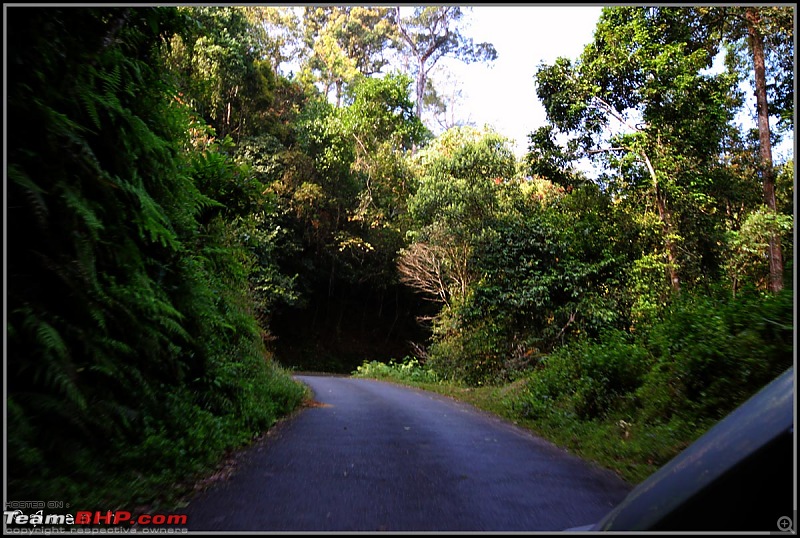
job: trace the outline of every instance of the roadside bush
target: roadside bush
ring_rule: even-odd
[[[382,379],[388,379],[416,383],[435,383],[439,382],[439,378],[435,372],[421,363],[416,357],[409,357],[407,356],[399,363],[393,359],[386,363],[374,360],[370,361],[366,360],[351,374],[355,377]]]
[[[640,386],[652,359],[647,350],[622,331],[607,331],[600,342],[581,340],[560,348],[541,361],[537,368],[531,373],[528,381],[529,395],[526,407],[529,414],[537,415],[547,411],[553,403],[559,402],[561,408],[584,420],[603,417],[613,411],[632,409],[632,394]]]
[[[581,340],[562,347],[540,361],[527,379],[527,396],[516,403],[524,415],[534,418],[543,416],[554,409],[573,414],[582,421],[616,415],[634,418],[637,422],[666,423],[677,417],[690,425],[719,420],[793,363],[793,305],[791,291],[774,295],[764,296],[755,293],[736,297],[687,296],[676,301],[662,319],[634,337],[621,331],[606,331],[598,341]]]
[[[656,359],[642,386],[636,393],[646,420],[667,420],[675,414],[702,419],[720,419],[775,377],[793,364],[793,297],[790,289],[778,294],[766,296],[755,293],[741,294],[734,298],[716,298],[704,296],[687,296],[674,304],[668,316],[653,326],[649,333],[648,346]]]
[[[429,366],[438,372],[445,378],[472,386],[501,383],[508,380],[510,374],[506,363],[511,354],[510,339],[501,328],[496,320],[487,320],[469,325],[463,325],[459,329],[440,336],[429,346]]]

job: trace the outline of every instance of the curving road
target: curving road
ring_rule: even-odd
[[[632,489],[613,473],[583,461],[528,432],[465,404],[438,395],[374,380],[320,376],[296,376],[313,390],[317,404],[276,426],[271,434],[242,454],[233,477],[194,497],[186,510],[190,531],[545,531],[560,530],[597,522]]]

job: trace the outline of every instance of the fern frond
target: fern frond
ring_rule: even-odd
[[[103,230],[104,226],[102,222],[91,208],[87,199],[69,187],[65,187],[61,192],[61,196],[68,208],[72,209],[85,225],[90,234],[93,239],[97,240],[99,236],[99,231]]]
[[[58,136],[71,137],[76,138],[86,130],[83,126],[71,119],[65,114],[54,109],[39,99],[34,97],[33,101],[38,110],[43,114],[44,120],[48,125],[50,131]]]
[[[103,94],[101,102],[108,111],[114,115],[120,115],[124,113],[122,105],[119,99],[115,93],[108,92],[108,93]]]
[[[76,88],[78,98],[83,105],[85,111],[98,131],[101,129],[101,121],[96,105],[96,95],[94,92],[93,88],[81,85]]]
[[[172,318],[164,316],[156,318],[157,323],[163,327],[170,335],[179,337],[185,341],[189,341],[191,338],[189,334],[179,322]]]
[[[27,417],[38,419],[39,426],[48,426],[58,425],[62,428],[67,428],[81,431],[86,438],[97,434],[92,431],[91,414],[86,412],[87,406],[77,410],[71,403],[56,395],[34,392],[17,392],[13,395]],[[51,441],[56,443],[61,439],[57,438]],[[53,446],[56,450],[61,447]]]
[[[60,358],[65,358],[69,352],[61,336],[56,329],[46,322],[40,320],[35,330],[36,339],[46,353],[53,353]]]
[[[98,308],[91,308],[90,306],[89,311],[90,317],[97,327],[104,331],[107,329],[106,317],[105,313],[102,309]]]
[[[99,341],[100,346],[108,351],[114,351],[116,356],[131,356],[135,354],[135,349],[127,343],[115,338],[107,337],[101,337]]]
[[[69,351],[60,333],[49,323],[40,319],[29,320],[26,323],[34,325],[34,334],[35,340],[42,348],[41,356],[45,361],[41,364],[37,364],[33,372],[33,380],[54,389],[59,393],[67,397],[67,401],[83,412],[87,409],[87,403],[82,393],[77,386],[74,380],[75,373],[70,362]]]
[[[105,92],[108,94],[113,94],[119,91],[122,81],[121,68],[119,63],[115,63],[113,69],[110,71],[106,70],[101,73],[101,77],[103,82]]]
[[[156,387],[153,386],[154,380],[146,377],[138,368],[131,364],[121,364],[120,369],[119,376],[125,379],[130,386],[136,386],[135,396],[139,404],[145,403],[158,402],[159,395],[163,396]]]
[[[40,225],[45,228],[49,211],[43,196],[46,192],[33,181],[20,167],[15,164],[9,164],[7,168],[7,175],[9,179],[18,185],[23,189],[32,205],[35,216]]]
[[[83,287],[81,291],[93,297],[94,301],[86,301],[86,307],[91,310],[95,310],[97,305],[92,303],[102,304],[108,300],[99,281],[97,271],[96,246],[94,242],[87,240],[85,237],[81,236],[76,238],[74,245],[75,251],[75,258],[72,263],[81,279],[81,283]],[[98,319],[95,319],[102,327],[103,323]],[[99,317],[103,317],[101,309]]]
[[[147,191],[141,186],[133,182],[127,182],[123,187],[137,198],[141,211],[136,215],[135,219],[139,232],[140,238],[154,243],[158,242],[163,246],[177,251],[178,246],[176,233],[169,228],[169,221],[162,209],[153,199]]]
[[[138,410],[113,400],[101,400],[93,402],[92,407],[93,418],[101,423],[108,425],[114,425],[113,433],[118,434],[124,434],[124,432],[131,429],[133,424],[141,415],[141,411]]]

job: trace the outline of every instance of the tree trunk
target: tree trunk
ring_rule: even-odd
[[[769,122],[769,113],[767,101],[766,76],[764,48],[764,41],[759,29],[760,15],[757,7],[747,7],[745,14],[750,45],[753,56],[755,75],[755,92],[756,96],[760,154],[760,168],[763,184],[764,202],[772,211],[776,211],[775,183],[772,159]],[[769,245],[770,291],[779,292],[783,287],[783,264],[780,240],[778,234],[771,234]]]
[[[680,277],[678,273],[678,257],[677,246],[672,236],[673,229],[672,218],[672,214],[668,207],[665,199],[661,190],[657,188],[656,196],[656,200],[659,216],[664,226],[665,243],[667,258],[667,275],[671,288],[676,292],[680,291],[681,285]]]
[[[664,237],[667,256],[667,274],[670,285],[673,291],[680,292],[681,283],[678,271],[678,249],[672,235],[673,231],[672,213],[668,206],[663,192],[659,185],[658,179],[655,170],[646,153],[642,152],[640,153],[644,160],[649,172],[653,186],[658,213],[664,228]]]
[[[419,61],[418,71],[416,83],[416,110],[417,116],[422,122],[423,102],[424,92],[427,80],[427,74],[425,70],[425,66],[423,61]]]

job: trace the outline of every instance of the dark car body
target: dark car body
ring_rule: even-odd
[[[635,488],[622,502],[597,524],[570,530],[577,531],[768,532],[788,531],[795,532],[796,496],[796,470],[794,416],[794,368],[790,368],[714,426],[690,446]]]

